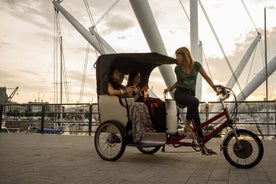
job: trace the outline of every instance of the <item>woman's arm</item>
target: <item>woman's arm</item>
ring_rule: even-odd
[[[176,76],[177,80],[172,86],[165,89],[163,93],[164,94],[168,92],[173,90],[173,89],[177,88],[178,80],[179,82],[178,76]]]
[[[109,83],[108,84],[108,93],[111,95],[122,95],[128,93],[133,92],[135,88],[132,86],[127,87],[124,89],[114,89],[112,85]]]
[[[199,70],[199,72],[202,76],[213,89],[216,93],[218,93],[217,89],[216,89],[212,80],[208,75],[202,66]]]
[[[177,87],[177,83],[179,82],[175,82],[172,86],[165,89],[163,93],[165,94],[166,93],[170,91],[171,91]]]
[[[108,93],[113,96],[117,95],[121,95],[126,93],[126,91],[121,89],[122,90],[116,89],[114,89],[112,85],[109,83],[108,84]]]

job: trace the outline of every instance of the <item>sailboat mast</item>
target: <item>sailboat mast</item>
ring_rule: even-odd
[[[60,117],[61,121],[63,117],[62,118],[63,114],[62,116],[62,99],[63,87],[62,72],[63,71],[62,68],[63,68],[62,65],[63,67],[62,63],[63,57],[62,58],[63,54],[63,48],[62,39],[62,35],[60,38]]]
[[[54,5],[55,9],[61,12],[64,16],[74,27],[93,47],[100,53],[103,54],[103,52],[99,45],[98,40],[82,25],[65,9],[60,5],[60,2],[62,1],[54,0],[52,2]]]

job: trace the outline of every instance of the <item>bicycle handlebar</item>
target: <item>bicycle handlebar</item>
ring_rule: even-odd
[[[234,98],[234,108],[232,114],[232,116],[230,117],[237,116],[238,112],[238,108],[236,107],[238,107],[237,100],[236,96],[233,90],[227,87],[220,85],[215,85],[214,88],[216,88],[216,89],[219,93],[220,95],[221,93],[222,97],[220,97],[220,101],[222,104],[224,108],[224,101],[230,97],[231,94]]]
[[[230,88],[220,85],[214,85],[214,89],[215,88],[220,92],[218,93],[222,95],[224,100],[230,97],[230,94],[232,90]]]

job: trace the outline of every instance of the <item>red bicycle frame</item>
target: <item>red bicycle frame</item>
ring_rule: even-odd
[[[225,117],[226,119],[225,121],[218,126],[212,131],[202,138],[204,139],[201,140],[203,144],[204,143],[208,142],[211,139],[218,133],[224,129],[226,127],[231,124],[232,124],[232,120],[229,115],[228,109],[224,107],[222,112],[221,112],[210,119],[209,119],[197,126],[196,127],[194,121],[193,124],[194,129],[193,130],[197,138],[198,138],[198,136],[197,131],[207,126],[217,120],[221,118],[221,117]],[[193,144],[192,142],[182,141],[186,136],[187,135],[183,134],[172,140],[169,140],[165,143],[179,146],[192,146]]]

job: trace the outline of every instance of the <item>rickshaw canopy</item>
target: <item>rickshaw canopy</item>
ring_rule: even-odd
[[[141,73],[141,79],[140,86],[143,86],[147,84],[149,79],[150,74],[154,68],[164,64],[176,64],[176,60],[173,58],[154,52],[150,53],[124,53],[108,54],[104,54],[98,57],[96,64],[97,91],[98,95],[107,94],[107,86],[111,70],[115,68],[125,74],[129,74],[132,72],[137,71]]]

